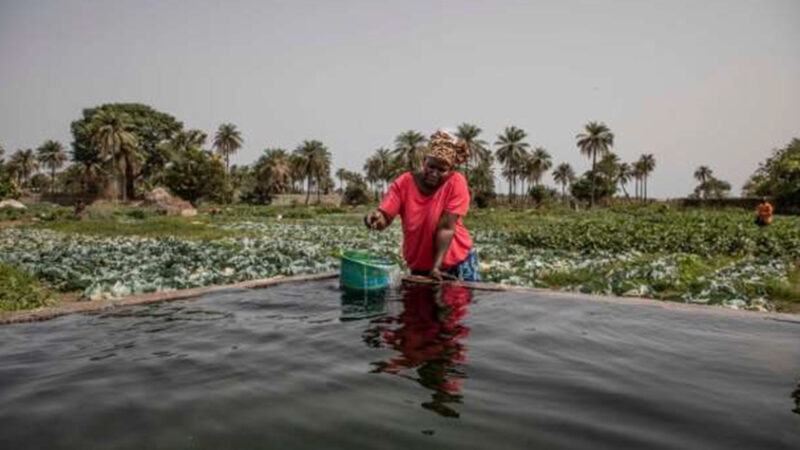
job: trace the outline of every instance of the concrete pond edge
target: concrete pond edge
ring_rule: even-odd
[[[282,284],[333,279],[338,277],[338,272],[325,272],[316,274],[289,276],[279,276],[224,285],[218,285],[137,295],[105,300],[78,301],[53,307],[16,311],[0,311],[0,325],[43,321],[66,315],[148,304],[192,298],[216,292],[239,289],[258,289]],[[536,294],[568,300],[583,300],[607,302],[621,304],[651,306],[672,310],[679,310],[717,315],[734,315],[748,318],[774,320],[794,323],[800,325],[800,315],[776,312],[763,312],[739,310],[707,305],[689,304],[644,298],[608,296],[502,284],[453,281],[446,281],[442,283],[461,286],[475,290],[484,291]],[[416,277],[405,277],[403,282],[434,284],[432,281]]]
[[[263,288],[280,284],[330,279],[337,277],[339,272],[327,272],[319,274],[290,276],[279,276],[224,285],[218,285],[129,296],[111,299],[83,301],[77,301],[52,307],[15,311],[0,311],[0,325],[43,321],[70,314],[90,312],[137,305],[141,305],[192,298],[215,292],[237,289],[252,289]]]

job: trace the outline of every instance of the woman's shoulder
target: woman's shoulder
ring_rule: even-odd
[[[454,171],[450,177],[446,182],[454,187],[460,187],[467,188],[467,182],[466,178],[462,173],[458,171]]]
[[[452,175],[452,178],[456,180],[456,182],[462,183],[466,183],[467,181],[465,176],[459,171],[454,171]]]
[[[397,177],[395,179],[393,183],[397,184],[398,186],[402,186],[406,185],[410,182],[413,182],[413,174],[409,171],[403,173]]]

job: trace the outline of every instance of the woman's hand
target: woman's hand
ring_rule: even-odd
[[[440,268],[435,268],[431,270],[430,275],[431,278],[439,282],[446,280],[456,281],[458,278],[454,276],[447,272],[443,272]]]
[[[371,229],[380,231],[388,226],[388,221],[385,215],[380,210],[376,209],[369,212],[364,218],[364,222],[367,227]]]

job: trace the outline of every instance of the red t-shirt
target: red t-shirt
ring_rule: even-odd
[[[455,172],[430,196],[423,195],[418,189],[411,173],[407,172],[400,176],[392,183],[379,208],[391,218],[400,215],[402,220],[404,257],[410,269],[424,271],[433,270],[434,235],[443,211],[450,212],[459,216],[456,223],[454,237],[442,263],[443,268],[453,267],[464,261],[474,246],[469,233],[462,223],[462,217],[468,212],[470,197],[467,182],[461,173]]]

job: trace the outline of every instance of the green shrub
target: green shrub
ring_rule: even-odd
[[[482,209],[488,207],[495,198],[495,194],[492,192],[479,191],[473,195],[473,200],[478,208]]]
[[[43,212],[37,215],[38,218],[43,221],[48,222],[68,220],[73,218],[73,213],[70,208],[62,207],[57,207],[45,212]]]
[[[328,214],[337,214],[348,213],[347,209],[341,207],[328,205],[324,205],[316,208],[316,213],[321,215]]]
[[[155,216],[158,214],[154,210],[140,209],[134,209],[124,213],[124,216],[130,218],[138,220],[144,220]]]
[[[203,198],[217,201],[223,200],[231,194],[225,186],[225,167],[220,160],[209,152],[193,148],[189,148],[181,154],[180,158],[173,163],[166,171],[166,185],[171,192],[195,205]]]
[[[613,197],[617,190],[615,182],[599,174],[595,175],[591,171],[588,171],[570,186],[570,191],[573,197],[580,201],[590,201],[593,195],[596,202],[601,203]]]
[[[21,210],[10,208],[0,209],[0,220],[7,221],[12,221],[21,219],[27,215],[25,210]]]
[[[283,216],[284,218],[289,219],[309,219],[314,216],[309,210],[305,209],[289,209]]]
[[[541,184],[533,185],[529,190],[529,195],[534,202],[538,205],[550,202],[557,194],[556,190]]]
[[[366,184],[358,183],[348,183],[343,197],[343,203],[349,205],[360,205],[369,203],[369,197]]]
[[[37,308],[47,306],[53,303],[52,297],[49,291],[45,288],[31,275],[27,272],[2,263],[0,263],[0,295],[0,310],[17,310]]]

